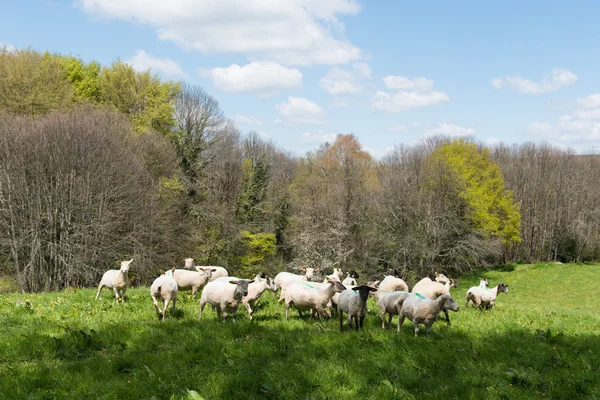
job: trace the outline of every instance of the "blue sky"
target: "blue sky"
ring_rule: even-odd
[[[180,79],[203,87],[218,100],[226,115],[235,120],[242,132],[253,130],[299,155],[340,134],[352,133],[378,158],[396,144],[413,144],[430,135],[472,135],[480,141],[513,143],[545,141],[583,153],[596,152],[600,145],[600,53],[597,47],[600,42],[600,3],[591,1],[569,2],[527,1],[483,2],[479,1],[435,2],[324,0],[217,1],[205,0],[117,0],[37,1],[5,0],[0,17],[0,43],[18,48],[27,47],[70,54],[107,64],[119,57],[141,70],[149,68],[167,79]]]

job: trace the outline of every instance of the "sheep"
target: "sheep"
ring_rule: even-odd
[[[275,284],[277,289],[281,289],[280,296],[277,303],[281,303],[285,298],[285,291],[287,286],[294,282],[299,281],[311,281],[314,276],[314,272],[319,270],[316,268],[311,268],[301,267],[301,270],[305,271],[305,275],[301,275],[295,274],[288,272],[281,272],[276,275],[274,279]]]
[[[150,293],[155,307],[159,315],[162,315],[162,320],[164,321],[169,303],[172,301],[172,312],[174,315],[176,308],[176,303],[178,288],[177,281],[173,278],[174,274],[175,268],[172,269],[163,274],[159,277],[155,279],[150,288]],[[160,298],[163,302],[163,308],[162,313],[158,306],[157,298]]]
[[[444,277],[446,280],[444,285],[438,282],[432,280],[428,278],[424,278],[415,284],[411,292],[412,293],[417,293],[425,296],[433,300],[443,295],[450,295],[450,287],[458,287],[457,282],[453,279],[451,279]],[[447,324],[451,325],[449,317],[448,310],[444,309],[444,315],[445,315]]]
[[[374,292],[378,289],[365,285],[361,285],[353,289],[344,290],[339,296],[337,308],[340,324],[340,331],[343,331],[343,313],[345,312],[348,317],[348,324],[350,331],[352,328],[352,320],[354,319],[356,327],[356,331],[358,332],[359,322],[362,329],[367,309],[367,302],[370,292]]]
[[[418,325],[423,323],[426,327],[426,333],[429,334],[431,327],[436,320],[439,314],[443,310],[450,310],[455,312],[459,310],[459,307],[451,296],[445,294],[433,300],[418,293],[411,293],[404,301],[400,313],[398,325],[398,332],[406,317],[413,322],[415,338],[418,334],[419,329]]]
[[[221,277],[226,277],[229,275],[227,270],[225,268],[218,266],[195,266],[193,257],[184,259],[185,263],[185,269],[194,269],[200,273],[205,268],[211,268],[214,270],[209,281],[209,282],[217,279]]]
[[[196,271],[191,271],[184,269],[175,269],[173,276],[178,286],[179,290],[192,290],[192,297],[195,297],[196,292],[207,284],[212,276],[216,269],[207,267],[205,268],[197,267],[200,268]]]
[[[251,321],[253,318],[253,308],[255,303],[258,299],[263,294],[266,289],[270,290],[275,293],[277,289],[274,282],[271,278],[267,276],[263,278],[259,273],[252,283],[248,285],[248,294],[242,298],[242,303],[248,312],[249,318]],[[216,281],[221,281],[229,279],[234,280],[240,280],[240,278],[234,277],[221,277]]]
[[[300,282],[294,282],[287,287],[285,295],[285,308],[286,320],[289,320],[289,308],[292,303],[298,310],[300,317],[302,317],[302,310],[314,309],[318,314],[321,321],[324,316],[323,308],[325,308],[335,292],[340,292],[346,288],[337,280],[329,279],[328,284],[324,287],[315,287],[314,285]]]
[[[441,274],[437,272],[435,272],[435,281],[442,284],[446,284],[449,280],[444,274]]]
[[[404,291],[396,291],[392,292],[383,292],[378,296],[377,300],[377,304],[379,308],[380,312],[380,316],[382,323],[382,328],[385,329],[385,314],[388,313],[389,314],[388,325],[391,325],[393,315],[399,315],[404,301],[409,295],[411,293]],[[397,329],[399,332],[399,323]]]
[[[486,309],[490,309],[493,308],[497,295],[502,292],[508,295],[508,286],[503,283],[499,283],[496,287],[490,289],[480,286],[476,287],[472,287],[468,290],[465,298],[466,302],[465,306],[468,306],[470,300],[472,301],[474,307],[481,307],[485,306]]]
[[[387,275],[380,283],[378,289],[385,292],[400,291],[409,291],[407,284],[401,279],[391,275]]]
[[[343,285],[348,286],[348,285],[353,286],[357,286],[357,281],[355,280],[359,278],[359,274],[356,271],[352,270],[348,275],[342,282]]]
[[[232,310],[233,320],[235,323],[240,300],[244,297],[248,295],[248,286],[255,280],[236,279],[228,280],[217,280],[210,282],[205,286],[200,299],[199,320],[202,320],[202,312],[207,302],[216,308],[218,314],[222,317],[223,322],[225,322],[228,309]]]
[[[120,265],[120,270],[109,270],[104,273],[98,288],[97,294],[94,300],[97,300],[103,287],[112,288],[115,295],[116,301],[118,303],[119,298],[123,299],[125,295],[129,283],[128,272],[133,259],[126,261],[117,261]]]
[[[336,267],[335,267],[332,274],[327,276],[325,279],[330,278],[338,280],[341,282],[341,276],[343,275],[343,271],[340,269]]]
[[[485,287],[489,286],[489,282],[487,278],[480,277],[479,280],[480,280],[480,284],[479,287],[483,288],[487,288]]]

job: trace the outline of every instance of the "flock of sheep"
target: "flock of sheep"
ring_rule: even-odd
[[[194,260],[188,257],[185,261],[185,269],[173,269],[165,272],[152,283],[150,293],[159,316],[164,320],[170,302],[174,313],[178,290],[191,290],[193,297],[198,290],[202,289],[199,312],[199,320],[206,304],[210,304],[225,322],[228,310],[232,312],[234,323],[240,303],[248,310],[249,320],[253,319],[253,308],[256,301],[266,290],[281,291],[278,303],[285,302],[285,320],[289,319],[289,309],[292,304],[302,318],[302,311],[311,311],[311,317],[317,314],[320,319],[331,316],[332,307],[337,310],[341,330],[343,330],[343,317],[346,313],[349,329],[362,327],[367,311],[367,301],[370,294],[374,297],[378,305],[382,328],[386,329],[386,313],[389,326],[394,315],[398,315],[397,332],[407,317],[413,323],[415,336],[417,336],[420,324],[425,325],[427,334],[440,313],[444,313],[447,323],[451,324],[448,311],[458,311],[459,307],[450,294],[450,287],[456,287],[455,281],[437,273],[434,280],[427,277],[420,280],[411,291],[403,280],[393,275],[386,275],[382,280],[358,284],[356,280],[360,276],[353,270],[343,279],[343,272],[337,268],[321,282],[313,281],[318,268],[302,267],[303,275],[280,271],[274,279],[259,273],[253,280],[230,277],[225,268],[214,266],[194,266]],[[493,288],[488,288],[489,284],[486,278],[480,278],[480,285],[469,289],[466,294],[466,305],[472,302],[474,307],[492,309],[498,293],[508,293],[508,285],[501,283]],[[112,289],[117,301],[124,296],[129,282],[128,273],[132,260],[120,261],[120,270],[107,270],[101,279],[96,296],[97,300],[103,287]],[[162,310],[158,305],[162,300]]]

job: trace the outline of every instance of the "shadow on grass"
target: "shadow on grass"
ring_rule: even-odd
[[[394,329],[381,330],[379,321],[370,314],[362,332],[340,332],[337,318],[318,325],[318,320],[302,321],[297,318],[286,322],[274,315],[257,315],[255,321],[221,322],[213,318],[198,320],[168,318],[165,322],[151,321],[126,328],[121,324],[108,324],[97,330],[66,329],[62,335],[53,337],[33,332],[18,338],[10,367],[6,358],[0,365],[0,393],[11,393],[11,398],[96,397],[101,394],[105,398],[185,398],[186,389],[195,390],[207,399],[254,398],[418,398],[540,398],[579,398],[599,395],[600,339],[597,335],[566,336],[552,332],[514,328],[483,337],[437,322],[430,336],[413,337],[411,323],[407,321],[398,335]]]

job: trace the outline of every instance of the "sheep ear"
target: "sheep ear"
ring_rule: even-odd
[[[316,269],[315,267],[313,271],[315,272],[320,270],[319,269],[318,266]]]
[[[117,261],[114,263],[119,264],[121,263],[121,261]]]
[[[378,290],[377,288],[369,287],[369,290],[372,292],[374,292]]]
[[[248,284],[250,284],[254,282],[256,280],[252,279],[254,280],[248,281]]]
[[[205,268],[204,270],[204,267],[202,267],[196,266],[195,268],[199,273],[200,271],[204,272]]]
[[[133,258],[129,260],[130,264],[133,260]]]
[[[305,266],[301,266],[301,268],[299,268],[303,271],[306,271],[306,267]]]
[[[175,272],[175,269],[177,268],[173,267],[171,269],[172,272]]]
[[[237,284],[237,281],[233,280],[230,280],[229,283],[232,284]]]
[[[218,270],[214,268],[213,269],[212,267],[211,272],[215,272]]]

